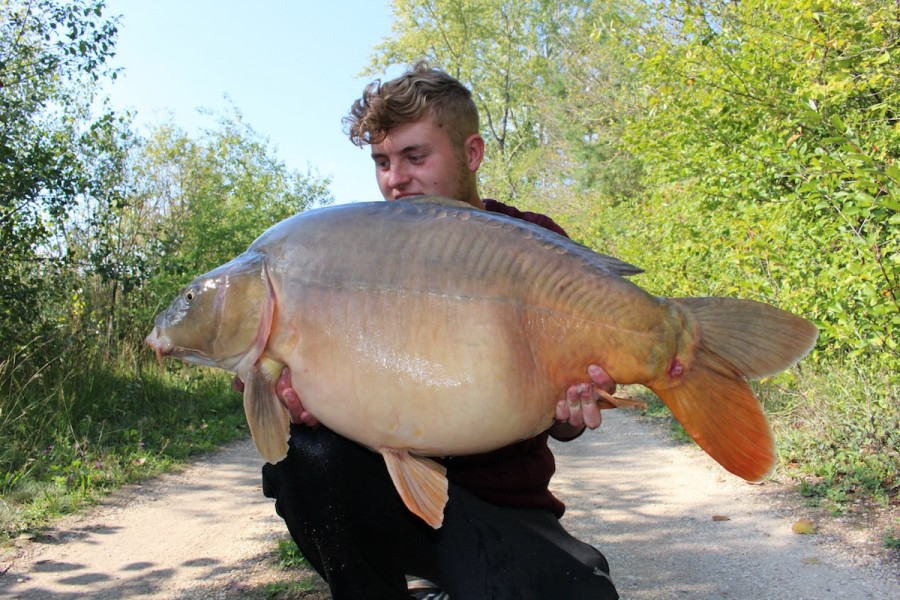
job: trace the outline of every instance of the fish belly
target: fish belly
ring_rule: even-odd
[[[293,324],[298,330],[296,345],[284,356],[292,371],[292,382],[309,410],[316,418],[338,433],[373,448],[407,449],[423,455],[452,455],[476,453],[494,449],[535,435],[551,425],[554,411],[552,383],[539,375],[522,323],[522,312],[505,305],[499,306],[483,299],[449,298],[407,293],[366,293],[348,297],[324,290],[309,294],[308,306],[316,306]]]

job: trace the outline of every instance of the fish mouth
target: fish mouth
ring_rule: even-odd
[[[175,346],[169,338],[161,334],[158,326],[155,326],[152,332],[144,339],[144,343],[152,348],[155,352],[158,363],[161,369],[163,365],[163,359],[167,356],[171,355],[175,350]]]
[[[144,343],[152,348],[155,352],[158,364],[162,368],[164,358],[169,357],[178,358],[186,362],[199,365],[212,367],[227,368],[198,349],[187,348],[178,346],[167,336],[160,332],[159,326],[156,326],[152,332],[144,339]]]

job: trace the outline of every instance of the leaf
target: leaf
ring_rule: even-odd
[[[816,534],[816,529],[815,525],[812,520],[805,518],[801,518],[795,522],[792,526],[792,530],[795,534],[806,535]]]
[[[887,166],[885,170],[886,175],[895,181],[895,182],[900,183],[900,167],[896,162]]]
[[[900,200],[891,196],[882,196],[878,198],[878,204],[887,208],[894,211],[900,211]]]
[[[833,127],[838,130],[842,132],[846,131],[847,127],[839,115],[835,114],[831,116],[830,121]]]

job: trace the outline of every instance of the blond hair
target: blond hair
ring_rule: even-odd
[[[414,122],[429,115],[438,127],[445,128],[452,142],[459,148],[470,135],[479,133],[479,122],[478,111],[470,91],[460,82],[442,70],[431,66],[427,61],[419,61],[400,76],[383,83],[378,79],[367,85],[361,98],[354,102],[349,115],[342,119],[351,140],[357,146],[380,143],[394,127]]]

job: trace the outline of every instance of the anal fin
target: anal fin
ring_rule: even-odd
[[[379,450],[383,457],[392,480],[405,505],[412,512],[421,518],[433,528],[438,529],[442,526],[444,508],[448,499],[448,481],[446,477],[446,468],[434,461],[424,457],[413,455],[409,452],[383,448]]]

